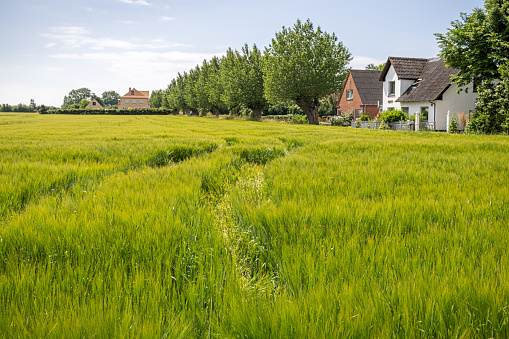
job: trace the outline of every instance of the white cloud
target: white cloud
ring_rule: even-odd
[[[136,5],[140,5],[149,6],[153,4],[146,2],[148,1],[142,0],[119,0],[120,2],[128,4]]]
[[[176,19],[174,17],[170,17],[164,16],[160,19],[163,21],[172,21]]]
[[[46,44],[45,47],[48,48],[59,46],[70,49],[77,49],[83,47],[95,50],[101,50],[109,48],[124,49],[124,50],[145,49],[161,49],[181,47],[191,47],[190,45],[168,42],[163,39],[157,39],[153,40],[149,43],[137,43],[135,38],[130,40],[131,41],[108,38],[96,38],[92,37],[89,31],[82,27],[56,27],[51,29],[52,34],[42,34],[40,35],[48,39],[54,40],[57,42],[51,42]]]
[[[51,31],[58,35],[85,35],[90,34],[90,31],[83,27],[75,26],[63,26],[59,27],[55,27],[51,28]]]
[[[382,60],[374,58],[363,56],[354,56],[352,61],[350,63],[350,67],[353,69],[363,69],[369,64],[379,65],[386,62],[386,60]]]

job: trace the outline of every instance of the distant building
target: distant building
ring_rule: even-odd
[[[338,107],[337,105],[338,114],[346,113],[348,112],[353,114],[354,119],[359,118],[361,114],[367,114],[374,119],[379,112],[379,107],[382,103],[382,87],[383,83],[379,79],[382,71],[372,70],[351,70],[345,80],[342,91],[339,98]]]
[[[118,104],[118,109],[133,109],[146,108],[150,108],[149,100],[150,96],[149,91],[139,91],[134,88],[129,88],[129,92],[128,92],[119,99]]]
[[[89,104],[84,108],[89,109],[96,109],[94,110],[104,109],[102,105],[95,99],[92,99]]]

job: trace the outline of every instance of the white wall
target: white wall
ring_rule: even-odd
[[[414,82],[414,80],[399,80],[393,66],[391,65],[386,75],[385,80],[383,84],[383,109],[385,112],[388,108],[401,109],[402,106],[401,103],[396,101]],[[392,97],[388,95],[389,91],[389,81],[395,81],[395,93]],[[408,105],[403,105],[404,106]]]
[[[454,115],[458,120],[458,113],[462,112],[468,115],[469,111],[474,112],[476,105],[477,93],[473,92],[473,86],[470,84],[463,88],[468,88],[468,93],[462,92],[458,94],[457,91],[458,87],[456,84],[452,84],[443,95],[443,100],[437,100],[436,103],[437,108],[436,117],[436,130],[446,130],[447,111],[451,111],[451,116]]]

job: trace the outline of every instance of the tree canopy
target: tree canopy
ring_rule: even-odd
[[[374,65],[372,62],[365,67],[365,70],[375,70],[382,71],[384,68],[386,63],[378,64],[380,65]]]
[[[262,72],[262,52],[254,45],[251,51],[246,43],[242,49],[242,53],[228,49],[227,53],[222,62],[221,73],[221,77],[223,85],[223,93],[222,98],[224,103],[230,108],[238,108],[242,105],[254,111],[255,120],[260,120],[262,110],[266,103],[264,96],[264,86]]]
[[[91,100],[97,96],[89,89],[87,88],[81,88],[76,90],[76,89],[71,90],[67,96],[64,96],[63,104],[62,107],[65,108],[70,107],[74,105],[79,107],[80,102],[85,99],[87,100]]]
[[[435,33],[441,50],[440,54],[444,59],[447,66],[460,69],[460,73],[453,78],[458,85],[463,86],[473,81],[489,81],[500,78],[499,67],[509,54],[509,31],[508,27],[509,11],[509,0],[485,0],[485,9],[475,8],[471,14],[461,13],[461,20],[456,20],[451,22],[452,27],[444,34]]]
[[[118,99],[120,99],[121,95],[114,91],[106,91],[102,93],[102,101],[101,105],[106,106],[113,106],[118,105]]]
[[[351,59],[351,55],[346,47],[336,38],[335,33],[331,35],[323,31],[319,27],[315,30],[309,18],[304,24],[299,19],[292,29],[283,27],[282,31],[278,32],[265,52],[265,60],[263,64],[263,75],[265,87],[265,96],[269,102],[274,103],[285,101],[293,101],[306,113],[309,123],[317,123],[319,100],[339,90],[348,70],[347,66]]]

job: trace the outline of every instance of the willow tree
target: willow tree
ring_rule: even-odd
[[[309,18],[304,24],[299,19],[292,29],[283,27],[282,31],[277,33],[271,44],[266,48],[263,66],[263,75],[265,90],[265,96],[269,102],[273,103],[293,101],[306,113],[309,123],[315,125],[318,121],[318,107],[321,99],[338,91],[348,71],[347,66],[351,59],[351,55],[346,47],[337,38],[334,33],[331,35],[323,31],[319,27],[315,30]]]

